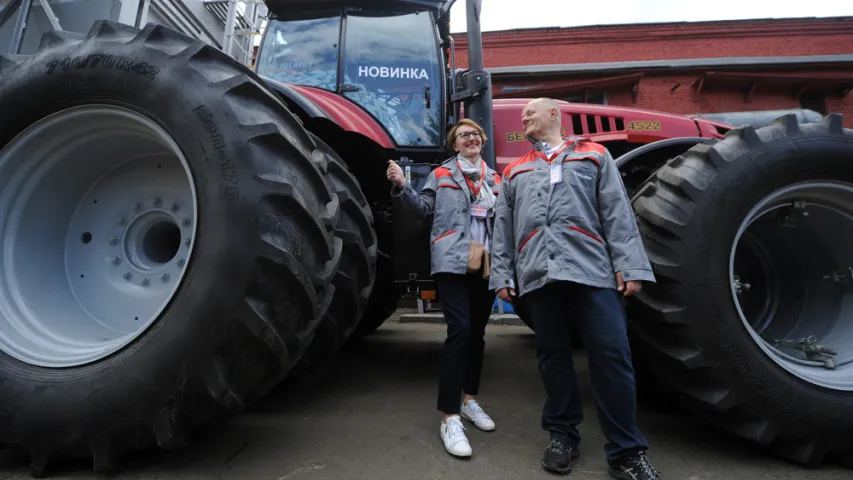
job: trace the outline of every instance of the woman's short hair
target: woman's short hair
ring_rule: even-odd
[[[472,120],[467,118],[463,118],[456,123],[449,132],[447,140],[447,146],[450,151],[452,151],[456,138],[456,133],[459,128],[464,125],[472,127],[476,129],[479,133],[484,144],[488,139],[485,134],[484,130],[476,122]]]

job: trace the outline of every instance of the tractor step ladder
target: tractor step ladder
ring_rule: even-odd
[[[30,12],[34,7],[43,9],[53,30],[61,32],[62,28],[58,18],[47,0],[11,0],[4,6],[0,7],[0,26],[12,17],[17,11],[17,18],[15,27],[13,31],[8,53],[12,55],[19,54],[23,43],[26,26]]]
[[[261,29],[268,18],[266,6],[262,0],[203,0],[204,7],[216,17],[225,30],[222,43],[222,50],[227,54],[235,58],[246,66],[252,67],[254,62],[254,45],[257,37],[261,35]],[[232,54],[235,43],[239,50],[236,55]]]

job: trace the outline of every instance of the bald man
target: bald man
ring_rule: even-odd
[[[644,453],[649,446],[636,424],[635,382],[622,299],[641,290],[642,282],[655,280],[641,241],[629,200],[612,157],[605,147],[587,140],[561,138],[561,113],[558,104],[550,99],[535,99],[524,108],[522,119],[524,134],[536,142],[533,151],[515,161],[503,171],[503,181],[496,208],[490,284],[504,301],[511,301],[519,294],[535,329],[539,369],[548,397],[542,412],[542,428],[551,434],[541,462],[548,471],[569,474],[572,460],[578,456],[579,430],[583,412],[573,366],[570,336],[574,322],[582,335],[588,356],[600,425],[606,437],[605,453],[611,477],[628,480],[657,480],[659,476]]]

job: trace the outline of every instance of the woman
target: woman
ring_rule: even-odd
[[[431,172],[420,194],[408,185],[401,168],[390,160],[386,176],[393,184],[391,196],[401,196],[415,214],[422,218],[432,217],[431,246],[431,267],[447,325],[447,336],[442,354],[437,408],[445,414],[439,429],[446,451],[456,456],[467,457],[472,453],[460,416],[485,431],[494,430],[495,424],[479,405],[475,397],[478,392],[483,360],[485,326],[490,316],[496,293],[488,288],[488,252],[482,260],[483,269],[469,274],[469,254],[484,248],[487,253],[490,246],[496,199],[500,178],[480,157],[482,146],[487,139],[481,127],[470,119],[462,119],[451,129],[447,145],[457,153]]]

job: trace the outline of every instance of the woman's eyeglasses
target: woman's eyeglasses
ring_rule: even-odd
[[[475,131],[468,131],[457,134],[456,138],[469,139],[472,135],[476,138],[481,138],[481,136],[479,132]]]

